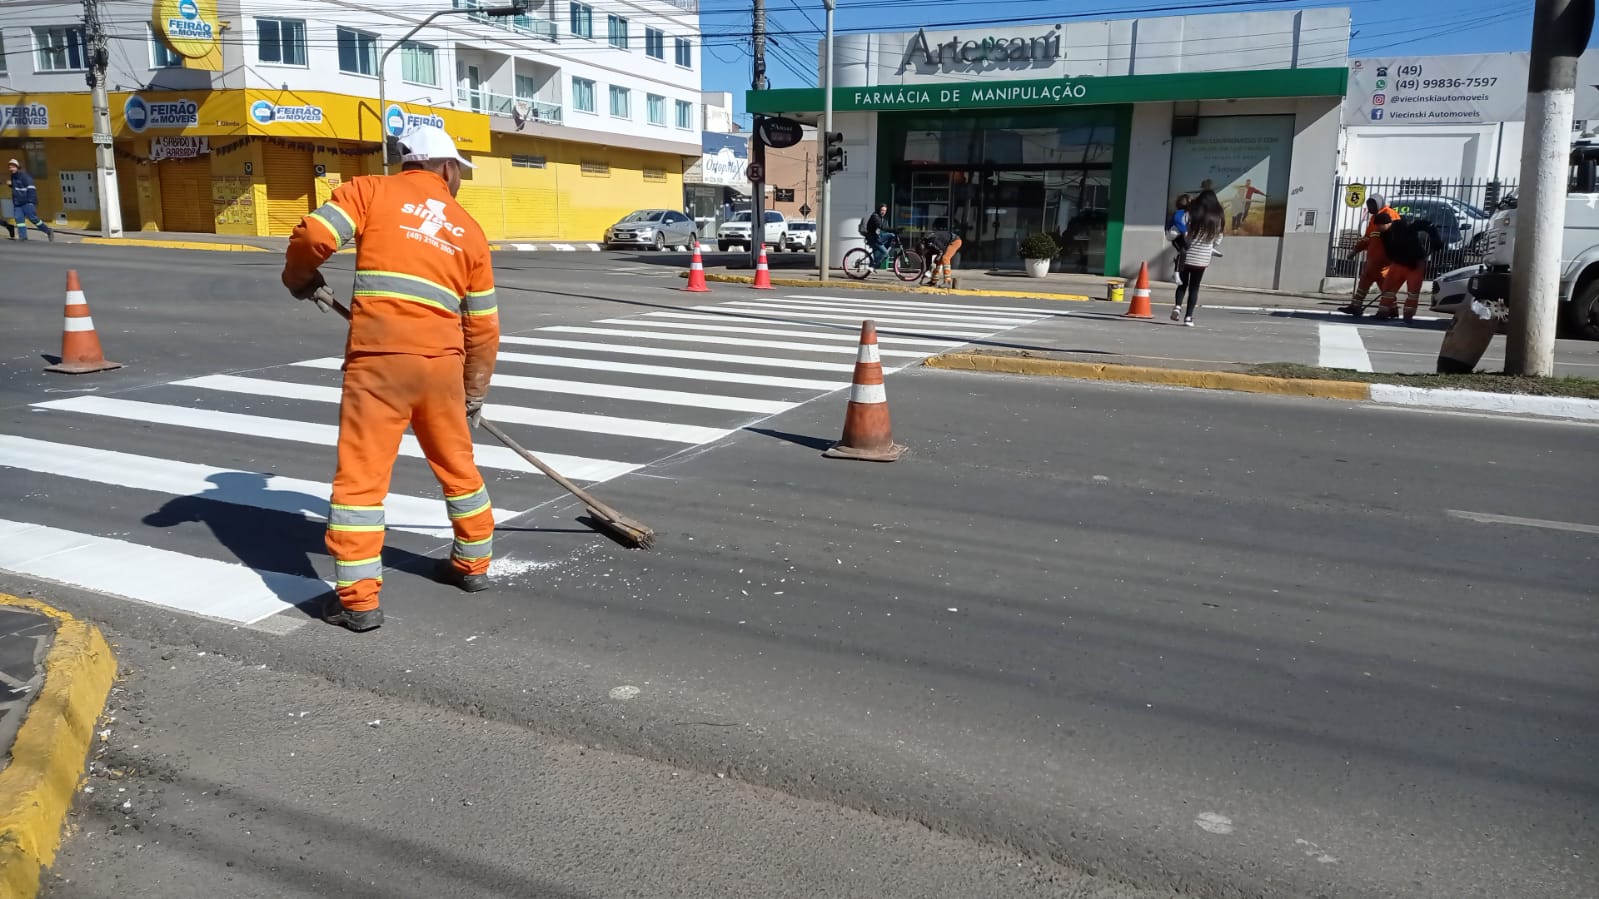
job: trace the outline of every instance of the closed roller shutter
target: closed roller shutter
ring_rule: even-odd
[[[163,230],[176,232],[215,233],[215,219],[211,194],[211,174],[209,157],[202,156],[191,159],[171,159],[158,162],[158,171]]]
[[[461,205],[479,224],[488,240],[500,240],[506,237],[506,232],[503,209],[504,198],[502,188],[463,184],[456,198]]]
[[[556,212],[556,190],[545,188],[514,188],[507,191],[504,214],[506,238],[552,238],[558,236]]]
[[[288,236],[313,208],[315,175],[313,158],[309,151],[268,144],[263,147],[266,178],[268,234],[275,236]]]

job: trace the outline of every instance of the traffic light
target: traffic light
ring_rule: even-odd
[[[844,135],[838,132],[825,132],[824,137],[824,176],[829,177],[843,171],[846,166],[845,152],[842,146]]]

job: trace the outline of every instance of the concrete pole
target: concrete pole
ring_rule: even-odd
[[[88,50],[91,56],[91,94],[94,119],[93,134],[96,156],[96,194],[99,207],[101,236],[107,238],[121,238],[123,234],[118,183],[107,87],[107,40],[99,15],[98,0],[85,0],[85,21]]]
[[[1509,327],[1505,371],[1509,374],[1551,376],[1554,372],[1553,352],[1558,318],[1561,256],[1577,62],[1591,35],[1595,12],[1595,0],[1537,0],[1535,7],[1525,123],[1527,135],[1518,188],[1517,237],[1513,253]]]
[[[822,129],[823,151],[817,155],[822,156],[823,168],[820,189],[818,224],[818,258],[819,280],[826,282],[829,274],[832,236],[831,209],[831,174],[826,170],[825,149],[826,135],[833,132],[833,35],[835,0],[823,0],[825,9],[824,70],[822,80],[824,95],[824,107]]]
[[[755,270],[764,244],[765,226],[765,199],[764,195],[766,180],[765,166],[766,162],[765,145],[761,135],[763,115],[755,114],[752,118],[752,135],[750,151],[751,164],[762,174],[760,180],[749,179],[752,187],[750,231],[751,242],[749,247],[751,272]],[[752,89],[763,91],[766,87],[766,15],[765,0],[754,0],[752,11],[753,66],[752,71]]]

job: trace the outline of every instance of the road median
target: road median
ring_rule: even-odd
[[[34,897],[38,891],[41,872],[53,863],[62,837],[62,828],[83,773],[96,722],[106,701],[116,673],[115,656],[97,628],[43,603],[0,593],[0,608],[37,616],[55,624],[50,649],[38,667],[43,681],[11,743],[9,760],[0,775],[0,897]]]
[[[1483,373],[1461,376],[1349,371],[1283,363],[1237,366],[1232,370],[1200,370],[1077,361],[1022,351],[957,350],[929,358],[922,363],[927,367],[951,370],[1068,378],[1363,402],[1422,408],[1499,413],[1535,417],[1599,421],[1599,380],[1578,378],[1533,379]]]

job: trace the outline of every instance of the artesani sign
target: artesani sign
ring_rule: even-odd
[[[1062,26],[1056,25],[1052,32],[1041,37],[986,37],[979,40],[962,40],[957,36],[936,44],[930,43],[924,29],[920,29],[907,45],[900,69],[904,70],[914,64],[930,67],[952,67],[985,63],[1024,62],[1031,63],[1050,62],[1063,58],[1062,41]]]

